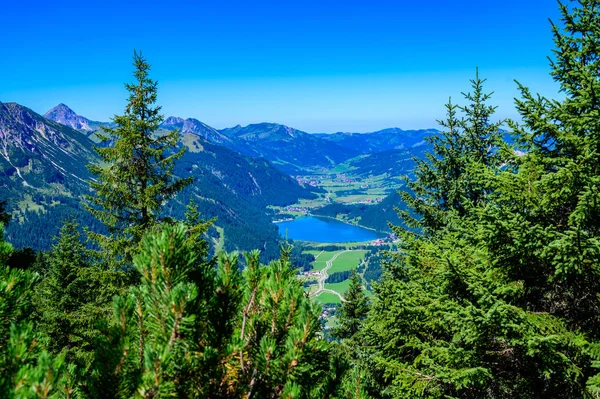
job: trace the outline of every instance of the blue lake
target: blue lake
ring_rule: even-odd
[[[308,216],[289,221],[277,223],[280,234],[285,238],[287,229],[288,238],[295,240],[308,241],[323,243],[358,242],[374,240],[378,238],[382,238],[386,235],[357,226],[347,224],[333,219]]]

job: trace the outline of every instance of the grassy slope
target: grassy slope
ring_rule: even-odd
[[[348,279],[341,282],[337,283],[335,283],[325,284],[325,288],[328,289],[335,291],[343,295],[348,289],[350,285],[350,279]]]
[[[319,302],[323,304],[332,304],[330,303],[336,304],[340,304],[341,302],[340,298],[336,295],[328,292],[324,292],[315,298],[318,302]]]
[[[338,251],[331,252],[319,251],[311,251],[308,253],[313,253],[314,257],[315,255],[316,260],[312,262],[313,268],[315,270],[321,270],[326,266],[326,262],[330,260]]]
[[[357,267],[362,259],[363,259],[367,251],[354,251],[350,252],[345,252],[339,255],[337,259],[333,263],[332,268],[328,270],[328,274],[330,275],[337,272],[341,272],[351,270]]]

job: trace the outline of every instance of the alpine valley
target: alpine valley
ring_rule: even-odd
[[[163,121],[157,134],[179,129],[181,133],[179,146],[187,147],[186,155],[176,164],[175,175],[182,177],[193,177],[195,182],[166,206],[165,216],[182,217],[188,203],[193,198],[204,218],[217,220],[208,233],[217,248],[242,251],[260,248],[265,259],[272,259],[279,254],[278,242],[282,239],[272,220],[312,213],[333,217],[381,231],[388,231],[386,220],[394,219],[392,208],[400,202],[395,190],[401,186],[401,175],[410,173],[414,165],[413,158],[428,147],[423,138],[435,130],[404,131],[396,128],[370,133],[311,134],[277,123],[261,123],[218,130],[196,119],[169,116]],[[7,227],[6,239],[18,248],[26,246],[38,250],[48,250],[63,221],[73,217],[92,229],[103,229],[82,206],[86,194],[90,194],[88,164],[101,162],[93,147],[99,143],[95,134],[105,126],[112,127],[115,123],[93,121],[76,113],[65,104],[60,104],[41,115],[24,106],[14,103],[0,103],[0,201],[7,201],[13,220]]]

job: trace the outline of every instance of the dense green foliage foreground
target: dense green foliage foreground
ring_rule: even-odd
[[[88,235],[101,251],[89,250],[75,222],[67,222],[51,251],[21,264],[9,245],[0,238],[0,393],[3,398],[411,398],[600,398],[600,0],[582,0],[562,7],[564,28],[554,27],[556,50],[551,72],[565,95],[561,102],[533,95],[523,85],[517,106],[524,122],[494,121],[494,109],[477,76],[463,106],[448,104],[443,133],[429,138],[434,150],[419,162],[408,191],[401,193],[408,209],[400,213],[406,228],[394,227],[401,243],[383,262],[384,273],[372,299],[366,300],[358,276],[353,273],[331,344],[321,337],[318,307],[306,297],[290,262],[290,248],[283,246],[280,260],[261,266],[257,251],[241,256],[223,253],[210,260],[204,236],[211,222],[202,221],[193,202],[183,220],[160,219],[160,209],[171,194],[189,182],[173,177],[173,165],[179,155],[168,148],[177,133],[163,138],[151,134],[161,119],[153,106],[156,85],[147,78],[148,64],[136,55],[136,85],[130,85],[130,104],[109,135],[104,164],[91,168],[97,177],[88,207],[106,225],[107,235]],[[507,125],[515,144],[503,142]],[[0,207],[0,222],[9,222]]]
[[[306,297],[284,252],[281,259],[266,266],[260,266],[257,251],[247,255],[245,272],[239,271],[237,254],[219,256],[216,267],[202,258],[204,252],[185,225],[173,225],[147,237],[134,259],[135,270],[140,274],[139,284],[113,299],[110,322],[94,327],[94,309],[101,297],[86,303],[87,295],[107,288],[95,287],[97,270],[83,266],[84,251],[71,227],[65,227],[60,241],[49,256],[50,269],[42,282],[36,284],[36,276],[30,272],[6,267],[0,269],[0,287],[3,297],[0,318],[11,328],[2,330],[0,369],[0,392],[7,397],[173,397],[296,397],[301,392],[311,397],[323,397],[330,387],[328,345],[317,337],[320,309]],[[39,341],[33,327],[45,333],[46,341]],[[6,257],[11,249],[2,242],[2,257]],[[38,319],[37,324],[28,320],[33,313]]]

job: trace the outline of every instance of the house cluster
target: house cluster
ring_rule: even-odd
[[[291,212],[297,212],[304,213],[308,213],[308,208],[304,207],[292,206],[288,206],[287,208],[286,206],[286,211]]]
[[[351,178],[346,176],[348,175],[344,174],[337,174],[335,178],[333,180],[334,182],[351,183],[362,180],[359,178]]]
[[[326,319],[335,314],[335,308],[331,307],[327,307],[329,308],[324,308],[319,318],[322,319]],[[324,330],[328,330],[332,328],[326,324],[323,328]]]
[[[300,176],[296,176],[296,180],[297,180],[299,184],[305,185],[309,185],[315,187],[322,183],[321,182],[320,180],[312,179],[307,179]]]
[[[382,202],[383,198],[379,197],[378,197],[374,199],[366,199],[357,201],[357,203],[364,204],[373,204]]]
[[[320,271],[316,270],[318,271],[306,271],[302,274],[306,277],[320,277]]]

